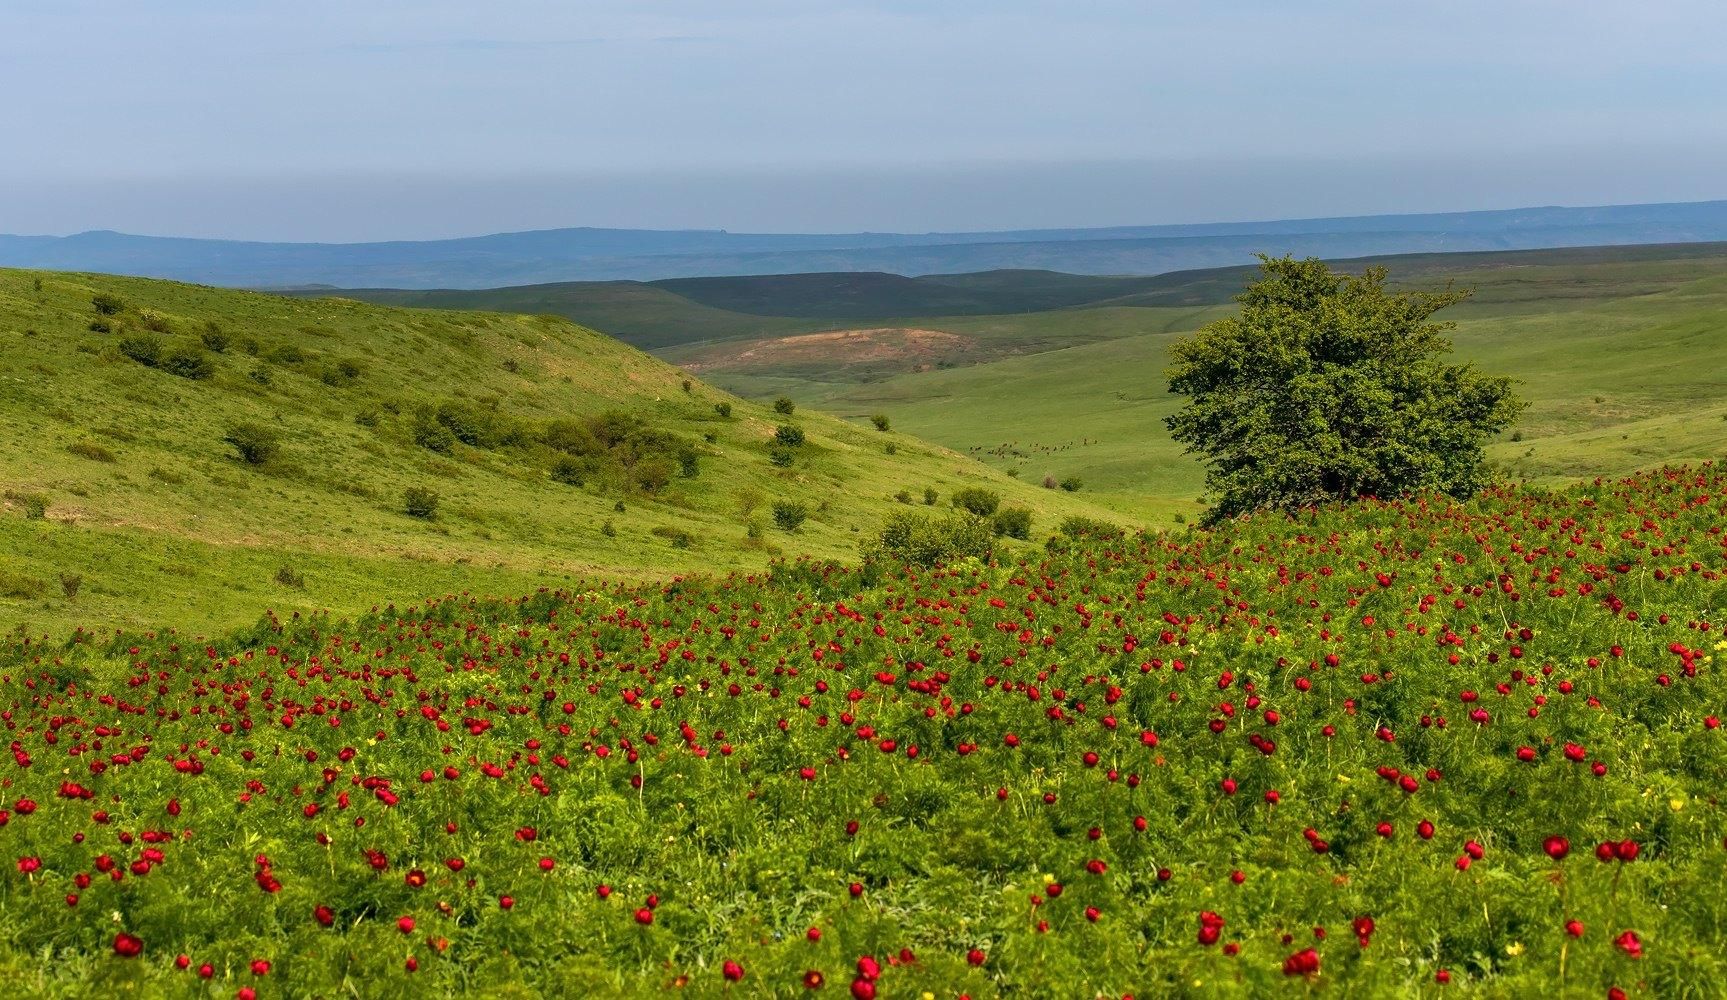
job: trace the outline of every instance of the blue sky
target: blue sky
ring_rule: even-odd
[[[0,232],[67,232],[90,228],[255,238],[314,239],[412,238],[567,225],[727,227],[734,230],[969,229],[1122,224],[1727,197],[1727,6],[1714,0],[1457,0],[1428,4],[1344,0],[787,2],[776,0],[490,0],[296,0],[6,0],[0,63]]]

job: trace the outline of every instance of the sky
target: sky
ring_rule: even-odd
[[[1455,0],[1426,4],[1347,0],[612,0],[150,0],[0,0],[0,233],[62,234],[91,229],[227,238],[336,241],[427,238],[578,225],[788,232],[977,230],[1142,224],[1727,198],[1727,5],[1717,0]]]

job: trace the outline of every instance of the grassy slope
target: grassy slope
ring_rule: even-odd
[[[984,484],[1036,510],[1042,529],[1066,513],[1100,513],[1087,499],[1029,487],[938,447],[800,410],[796,420],[811,437],[803,458],[789,471],[768,464],[765,443],[783,417],[698,383],[686,395],[678,370],[605,336],[554,318],[394,309],[341,300],[309,300],[106,276],[0,270],[0,491],[47,496],[48,518],[29,521],[19,499],[0,506],[0,628],[145,625],[171,619],[189,631],[251,620],[267,606],[282,612],[327,607],[348,611],[454,591],[513,592],[590,577],[664,574],[762,566],[774,553],[848,557],[891,508],[896,489]],[[447,458],[413,445],[406,426],[415,406],[457,397],[498,403],[503,411],[539,420],[625,408],[697,443],[709,432],[698,479],[677,481],[659,501],[626,498],[557,484],[525,457],[460,447]],[[213,320],[233,341],[210,381],[190,381],[134,363],[115,350],[124,325],[137,332],[147,309],[169,327],[165,342],[188,343]],[[239,464],[219,440],[239,420],[270,424],[285,437],[284,459],[263,471]],[[766,545],[749,543],[740,496],[759,496],[758,522],[777,498],[803,500],[812,517],[794,536],[767,527]],[[443,495],[439,519],[428,523],[401,514],[401,491],[426,485]],[[130,305],[108,335],[88,330],[96,291],[117,295]],[[322,365],[342,358],[358,362],[364,373],[350,386],[334,389],[318,379]],[[242,350],[246,339],[256,339],[264,356],[291,344],[308,356],[298,364],[264,362]],[[690,531],[695,547],[677,549],[654,528]],[[61,573],[83,577],[77,600],[63,598]],[[275,582],[284,564],[304,575],[303,589]],[[112,462],[68,451],[74,444],[104,448]],[[355,422],[363,410],[383,414],[375,429]],[[259,366],[273,373],[268,387],[248,377]],[[719,400],[736,407],[729,421],[713,412]]]
[[[1490,448],[1490,456],[1514,475],[1539,479],[1615,474],[1669,460],[1719,456],[1727,429],[1727,278],[1718,262],[1619,264],[1463,274],[1480,289],[1475,301],[1452,311],[1458,354],[1486,369],[1519,377],[1532,407],[1518,426],[1519,441],[1504,439]],[[906,429],[1032,476],[1076,474],[1128,504],[1138,491],[1177,497],[1197,497],[1202,471],[1169,440],[1161,421],[1179,402],[1165,392],[1161,376],[1169,343],[1191,324],[1159,325],[1162,311],[1121,308],[1116,315],[1144,314],[1153,332],[949,371],[912,374],[863,385],[805,384],[801,397],[844,414],[888,411]],[[749,391],[759,382],[713,374],[719,383]],[[1030,328],[1062,314],[1043,314],[1021,319]],[[800,396],[799,387],[779,382],[773,388]],[[1195,322],[1216,314],[1209,310],[1193,314]]]

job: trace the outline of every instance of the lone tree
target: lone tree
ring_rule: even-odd
[[[1524,406],[1513,398],[1511,379],[1484,375],[1471,366],[1445,363],[1452,344],[1441,334],[1453,324],[1430,321],[1433,314],[1470,296],[1470,289],[1394,294],[1385,291],[1386,269],[1374,266],[1358,278],[1333,272],[1321,260],[1261,257],[1261,274],[1239,297],[1241,314],[1214,322],[1172,347],[1173,363],[1167,372],[1170,392],[1189,397],[1182,409],[1165,420],[1175,439],[1205,460],[1210,522],[1261,509],[1292,511],[1332,501],[1433,491],[1461,497],[1477,491],[1486,481],[1483,442],[1509,425]]]

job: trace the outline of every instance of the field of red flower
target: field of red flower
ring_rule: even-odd
[[[216,641],[162,634],[13,648],[0,667],[0,708],[11,759],[0,762],[0,979],[13,995],[337,996],[512,995],[1053,996],[1286,995],[1718,996],[1727,988],[1727,818],[1720,619],[1727,601],[1727,470],[1708,465],[1555,492],[1508,490],[1468,502],[1369,503],[1299,518],[1261,517],[1207,533],[1078,541],[996,565],[892,575],[801,563],[769,575],[381,609],[355,620],[271,621]]]

